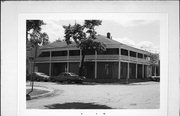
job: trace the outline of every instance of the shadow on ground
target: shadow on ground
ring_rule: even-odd
[[[113,108],[104,105],[100,105],[91,103],[87,103],[73,102],[74,103],[70,103],[58,104],[54,104],[46,106],[45,107],[49,109],[111,109]]]

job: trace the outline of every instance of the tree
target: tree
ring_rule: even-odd
[[[46,45],[50,43],[49,40],[49,35],[48,37],[47,33],[43,32],[45,33],[41,33],[40,36],[40,38],[42,42],[41,41],[42,45]]]
[[[150,61],[151,65],[155,67],[154,69],[155,75],[153,76],[156,76],[156,66],[159,65],[159,54],[151,54],[150,57]]]
[[[28,59],[27,57],[27,59],[32,61],[34,62],[33,65],[34,63],[32,70],[33,68],[33,73],[35,70],[35,60],[37,56],[37,50],[39,46],[39,45],[43,43],[44,44],[48,41],[48,37],[46,33],[41,33],[41,26],[46,24],[41,20],[27,20],[26,23],[26,45],[29,46],[28,44],[30,44],[30,47],[34,50],[34,54],[32,58],[33,59]],[[30,95],[29,94],[33,91],[33,87],[34,83],[32,75],[31,74],[31,79],[32,87],[30,92],[26,95],[27,99],[30,99]],[[32,31],[31,33],[29,32]]]
[[[26,40],[28,43],[28,35],[30,34],[29,31],[32,30],[38,32],[36,33],[40,33],[41,29],[41,26],[46,24],[42,21],[44,20],[27,20],[26,23]]]
[[[65,30],[65,40],[68,45],[73,43],[73,40],[79,49],[80,48],[82,52],[82,56],[80,65],[79,70],[79,75],[82,76],[84,75],[84,61],[86,53],[89,50],[94,50],[100,52],[105,51],[106,49],[106,47],[104,43],[95,41],[97,38],[96,34],[98,33],[95,31],[95,27],[101,25],[102,21],[100,20],[85,20],[83,25],[82,25],[76,23],[73,25],[63,26],[63,27]]]

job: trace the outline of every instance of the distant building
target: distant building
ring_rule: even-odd
[[[134,79],[141,79],[150,77],[152,74],[152,68],[150,62],[150,57],[149,57],[151,53],[146,51],[129,46],[121,43],[112,39],[110,35],[109,34],[108,32],[107,36],[99,35],[97,35],[97,39],[95,41],[103,42],[106,46],[107,47],[105,52],[101,53],[99,53],[95,51],[90,51],[86,52],[85,61],[85,74],[88,80],[89,79],[127,79],[125,78]],[[41,47],[40,48],[40,53],[36,60],[36,62],[37,70],[51,76],[55,76],[62,72],[73,72],[77,74],[78,74],[79,70],[79,67],[81,59],[81,49],[77,48],[75,44],[69,45],[67,45],[65,41],[61,41],[63,42],[57,42]]]

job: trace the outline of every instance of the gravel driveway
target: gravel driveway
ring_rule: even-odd
[[[76,84],[60,84],[48,82],[35,82],[35,85],[40,86],[44,86],[55,90],[55,94],[51,96],[27,101],[27,108],[30,109],[44,109],[48,108],[53,109],[112,109],[110,108],[117,109],[155,109],[159,108],[160,104],[160,87],[158,82],[147,82],[131,84],[127,85],[117,84],[84,84],[80,85]]]

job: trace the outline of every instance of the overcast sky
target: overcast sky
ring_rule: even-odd
[[[144,47],[145,49],[159,51],[160,41],[160,22],[157,20],[127,20],[129,21],[121,20],[102,20],[102,25],[96,27],[97,32],[102,35],[106,35],[107,32],[110,32],[113,39],[126,44],[136,47],[141,48],[139,47]],[[49,36],[50,43],[51,42],[52,42],[58,39],[58,38],[63,39],[64,39],[64,30],[62,26],[64,25],[73,24],[75,23],[75,21],[78,23],[83,24],[83,20],[42,20],[47,24],[42,26],[42,32],[46,32]]]

